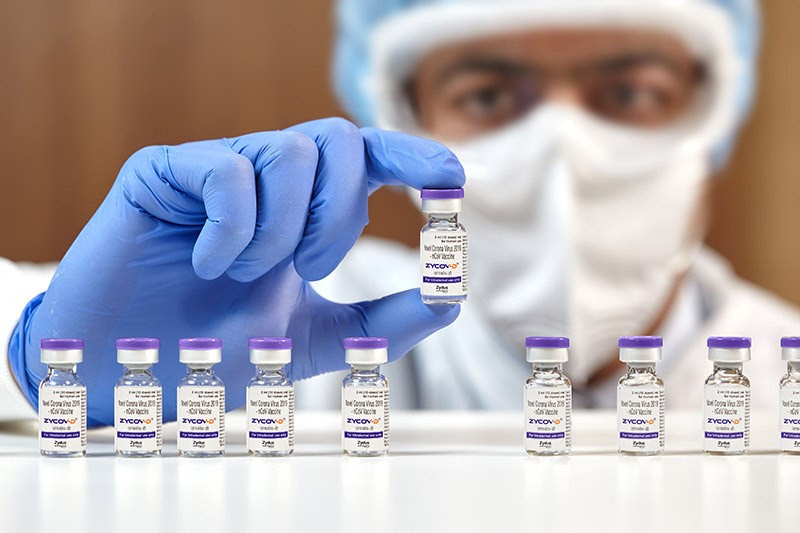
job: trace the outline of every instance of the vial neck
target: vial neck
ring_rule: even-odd
[[[627,365],[627,375],[650,374],[655,375],[655,363],[636,363],[629,362]]]
[[[558,363],[537,362],[533,362],[532,365],[533,371],[539,373],[562,373],[562,364]]]
[[[717,374],[737,375],[741,375],[743,367],[742,363],[736,363],[714,362],[714,373]]]
[[[48,366],[48,377],[67,376],[75,376],[76,374],[77,365],[65,364],[52,364]]]
[[[283,377],[285,376],[284,369],[284,365],[278,364],[256,364],[257,374],[261,377],[273,377],[271,376],[279,377],[277,376]]]
[[[206,364],[197,364],[191,363],[187,365],[187,375],[213,374],[212,365]]]
[[[431,222],[439,222],[458,223],[458,213],[428,213],[428,216]]]
[[[800,361],[789,361],[787,364],[787,372],[791,374],[796,373],[800,373]]]
[[[150,369],[151,365],[145,364],[127,364],[123,365],[124,371],[124,375],[141,374],[151,374]]]
[[[351,365],[351,374],[361,376],[375,376],[379,375],[379,366],[373,365]]]

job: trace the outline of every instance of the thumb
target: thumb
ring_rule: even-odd
[[[389,345],[389,362],[394,361],[407,353],[418,343],[433,333],[455,321],[460,312],[460,305],[426,305],[422,301],[419,289],[411,289],[381,298],[352,305],[359,313],[361,330],[366,336],[387,337]]]

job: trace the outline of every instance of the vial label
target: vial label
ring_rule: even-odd
[[[780,447],[781,451],[785,451],[800,452],[800,388],[783,387],[780,391]]]
[[[70,387],[46,386],[39,389],[39,439],[40,449],[44,451],[61,452],[80,452],[86,450],[87,414],[86,387]]]
[[[388,450],[389,440],[389,387],[344,387],[342,394],[342,408],[343,450],[350,452],[371,452]]]
[[[178,450],[189,452],[215,452],[224,450],[225,442],[225,392],[223,387],[187,386],[180,386],[178,390]]]
[[[430,231],[421,233],[420,242],[421,273],[422,279],[421,294],[429,296],[463,296],[467,294],[467,235],[465,231],[443,232]]]
[[[571,447],[571,386],[559,386],[557,387],[526,387],[525,394],[525,436],[526,450],[536,452],[568,452]]]
[[[292,450],[294,445],[294,388],[290,386],[256,386],[248,387],[246,392],[247,442],[248,450],[258,452],[287,452]]]
[[[621,385],[618,389],[618,450],[624,452],[657,452],[663,450],[665,441],[665,410],[664,391],[663,387],[653,386],[629,387]]]
[[[712,452],[743,452],[749,447],[750,411],[750,388],[738,386],[707,386],[705,388],[704,427],[704,450]]]
[[[132,452],[152,452],[162,450],[162,387],[151,387],[117,386],[115,390],[115,446],[117,451]]]

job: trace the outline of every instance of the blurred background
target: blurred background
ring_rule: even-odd
[[[211,138],[285,127],[298,122],[342,114],[330,90],[331,1],[321,0],[290,2],[275,0],[135,2],[0,2],[0,169],[0,255],[18,261],[57,261],[101,202],[126,157],[142,146]],[[800,195],[800,75],[796,55],[800,37],[793,27],[800,16],[800,3],[787,1],[762,2],[765,27],[757,102],[734,155],[715,189],[713,219],[708,242],[731,261],[739,274],[800,305],[800,243],[794,238],[800,223],[796,202]],[[371,222],[366,231],[416,245],[419,216],[404,195],[382,190],[370,202]]]

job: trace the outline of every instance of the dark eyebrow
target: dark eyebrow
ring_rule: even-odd
[[[500,74],[518,76],[524,76],[533,73],[535,69],[529,66],[505,59],[477,56],[470,56],[462,59],[444,69],[436,78],[436,85],[441,86],[455,76],[464,72],[479,72]]]
[[[687,70],[678,62],[667,55],[653,51],[627,53],[590,61],[583,65],[575,67],[574,73],[580,76],[584,74],[595,73],[611,73],[625,70],[630,68],[648,64],[657,64],[667,68],[676,74],[683,76],[687,75]],[[694,75],[693,70],[689,70],[688,75]]]

